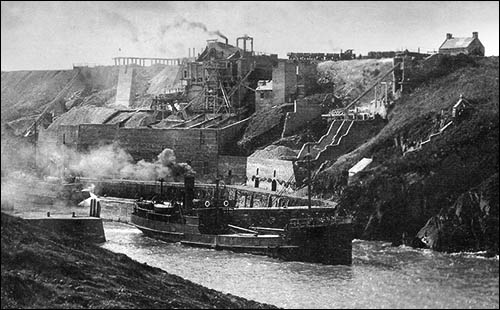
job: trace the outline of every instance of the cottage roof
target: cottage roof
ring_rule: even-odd
[[[474,39],[473,37],[463,37],[461,38],[454,38],[448,39],[441,45],[440,49],[447,49],[462,48],[466,48],[471,44]]]

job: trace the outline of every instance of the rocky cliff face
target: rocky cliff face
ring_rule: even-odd
[[[452,206],[442,208],[438,214],[430,218],[422,229],[417,234],[417,238],[426,246],[434,250],[451,252],[460,251],[472,251],[485,250],[489,253],[498,253],[499,217],[499,175],[497,173],[485,181],[479,186],[460,195]]]
[[[404,95],[389,115],[389,122],[375,138],[362,145],[354,151],[341,157],[330,167],[319,173],[313,185],[317,194],[340,200],[340,206],[354,213],[356,226],[355,233],[357,238],[393,241],[394,245],[404,243],[416,246],[426,246],[443,251],[488,250],[498,253],[498,197],[498,187],[490,184],[498,184],[499,159],[498,154],[499,130],[498,57],[454,61],[447,72],[437,64],[438,73],[429,71],[429,78],[419,85],[414,85],[410,92]],[[446,129],[425,144],[421,143],[441,128],[440,119],[443,109],[447,114],[459,98],[460,94],[467,98],[469,107],[466,113],[452,122]],[[360,173],[346,186],[341,175],[363,157],[373,158],[372,164],[364,171]],[[448,58],[443,65],[451,63]]]

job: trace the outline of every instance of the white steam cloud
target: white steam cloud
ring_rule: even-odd
[[[167,148],[162,151],[153,162],[142,160],[135,162],[130,154],[115,144],[100,147],[84,154],[80,154],[74,153],[70,154],[70,162],[67,166],[68,172],[80,176],[92,178],[115,178],[141,180],[157,180],[162,178],[168,181],[173,179],[177,176],[193,172],[190,166],[186,164],[177,164],[175,155],[173,150]]]

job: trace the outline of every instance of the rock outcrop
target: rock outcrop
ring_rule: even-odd
[[[472,189],[461,195],[452,206],[443,208],[438,215],[431,217],[423,228],[418,232],[417,237],[426,246],[434,250],[450,252],[463,251],[472,251],[485,250],[489,253],[498,253],[499,217],[499,177],[498,173],[482,183],[479,187]]]

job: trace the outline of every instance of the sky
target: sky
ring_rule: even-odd
[[[477,31],[486,51],[486,56],[499,55],[499,1],[400,1],[394,2],[324,1],[264,1],[260,2],[150,1],[95,1],[66,2],[40,1],[1,1],[1,71],[71,69],[74,63],[88,63],[102,65],[113,65],[113,57],[121,56],[175,58],[188,56],[188,48],[195,48],[198,54],[206,46],[206,40],[220,38],[218,32],[229,38],[229,43],[235,45],[237,37],[247,34],[254,38],[254,50],[261,52],[277,54],[284,59],[288,52],[318,52],[329,53],[353,48],[355,54],[365,54],[369,51],[407,50],[424,52],[437,50],[444,40],[447,33],[452,33],[454,37],[472,37],[472,32]]]

